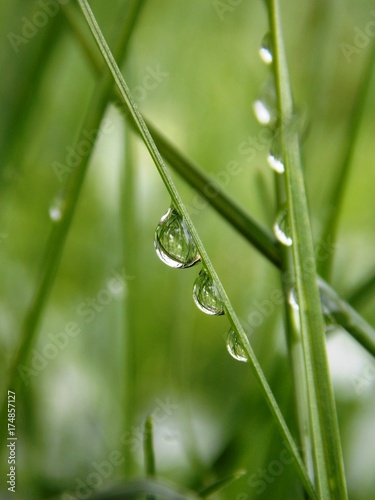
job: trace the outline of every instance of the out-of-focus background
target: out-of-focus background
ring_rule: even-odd
[[[145,148],[135,136],[127,134],[123,118],[117,109],[108,105],[106,127],[92,157],[51,295],[24,371],[25,387],[17,408],[17,498],[30,500],[70,494],[74,498],[88,498],[94,490],[122,479],[143,476],[142,427],[147,414],[154,416],[156,464],[159,476],[191,489],[198,489],[241,468],[248,472],[216,497],[220,499],[271,499],[302,498],[299,480],[292,464],[284,461],[285,449],[249,367],[229,357],[224,338],[229,326],[225,317],[208,317],[197,309],[192,299],[192,288],[200,266],[178,271],[162,264],[154,252],[153,241],[156,224],[169,207],[170,199]],[[262,1],[146,0],[122,69],[142,113],[184,152],[215,178],[252,216],[271,229],[275,215],[274,176],[266,161],[269,145],[251,109],[269,72],[257,53],[267,26],[266,11]],[[0,195],[0,361],[2,381],[19,342],[22,323],[39,283],[44,252],[68,175],[55,165],[73,165],[77,136],[92,98],[96,77],[60,6],[56,15],[40,16],[54,0],[4,0],[0,6],[1,45],[0,140],[1,148]],[[295,101],[306,127],[302,153],[316,245],[330,253],[330,242],[318,241],[347,139],[345,132],[363,70],[374,42],[375,9],[371,2],[314,1],[304,2],[281,0],[284,33]],[[236,311],[243,323],[289,424],[294,427],[291,379],[284,334],[282,305],[273,302],[257,328],[252,328],[249,319],[281,287],[279,273],[172,171],[174,179]],[[374,461],[375,367],[370,356],[336,325],[332,325],[328,345],[340,421],[349,491],[351,500],[373,500],[375,493]],[[370,90],[341,214],[333,284],[345,298],[374,270],[375,92]],[[125,0],[90,1],[104,34],[111,40],[122,20],[118,13]],[[2,499],[13,498],[7,491],[8,453],[4,436],[0,466]],[[375,324],[374,299],[364,302],[359,310],[370,323]],[[124,174],[131,160],[133,176]],[[100,472],[102,462],[113,464]],[[235,176],[227,165],[236,165]],[[2,398],[9,388],[2,385]]]

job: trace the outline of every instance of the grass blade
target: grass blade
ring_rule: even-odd
[[[336,410],[328,363],[325,341],[325,328],[322,313],[316,272],[314,250],[309,219],[299,148],[298,131],[290,130],[287,135],[282,127],[280,135],[285,164],[285,177],[289,219],[293,243],[292,248],[300,313],[301,331],[308,391],[309,408],[312,432],[312,440],[316,487],[320,498],[347,498],[346,484]],[[294,115],[293,105],[281,27],[279,5],[277,0],[270,0],[268,4],[274,51],[274,65],[278,102],[279,120],[284,126]],[[306,262],[310,264],[306,272]]]
[[[220,491],[232,483],[232,482],[236,481],[245,475],[246,471],[241,470],[234,473],[227,477],[221,479],[209,486],[203,489],[199,494],[199,498],[208,498],[219,491]]]
[[[146,474],[151,477],[155,476],[156,469],[155,466],[155,460],[153,438],[153,422],[151,417],[148,417],[145,422],[144,427],[144,448],[145,466]]]
[[[150,133],[141,115],[125,81],[106,42],[87,0],[78,0],[85,17],[111,73],[123,100],[148,150],[176,208],[184,219],[189,230],[194,240],[203,263],[215,283],[223,301],[228,318],[237,334],[250,362],[252,369],[281,434],[295,459],[295,466],[306,489],[313,498],[315,498],[314,490],[309,479],[295,443],[286,424],[282,414],[252,348],[221,283],[214,269],[201,240],[182,201],[169,173]]]

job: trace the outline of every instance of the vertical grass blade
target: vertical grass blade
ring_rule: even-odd
[[[144,426],[144,443],[143,441],[144,452],[145,470],[146,474],[149,478],[153,478],[156,474],[155,459],[153,437],[153,422],[150,416],[146,420]],[[156,500],[156,497],[152,495],[148,495],[145,500]]]
[[[285,164],[285,178],[289,220],[293,243],[292,247],[299,307],[304,360],[308,391],[309,410],[312,433],[315,479],[318,497],[328,499],[333,498],[343,500],[347,498],[346,484],[336,410],[328,363],[325,341],[325,327],[321,309],[314,252],[299,147],[298,131],[292,129],[285,133],[285,124],[289,123],[294,114],[292,97],[281,28],[279,5],[278,0],[268,0],[268,6],[270,14],[274,51],[274,61],[279,118],[281,124],[280,135]]]
[[[184,205],[160,154],[139,110],[119,69],[89,5],[87,0],[78,0],[95,39],[113,77],[122,98],[127,107],[130,116],[134,122],[144,143],[148,150],[176,208],[184,219],[197,247],[203,263],[214,282],[223,301],[227,316],[239,338],[267,403],[273,415],[281,435],[287,444],[289,450],[295,458],[295,466],[306,489],[312,498],[315,498],[315,493],[295,443],[292,437],[277,403],[238,318],[235,313],[227,295],[215,271],[199,236]]]
[[[145,467],[146,475],[150,477],[154,477],[156,472],[155,461],[154,447],[153,440],[153,422],[150,416],[145,420],[144,429],[144,453]]]

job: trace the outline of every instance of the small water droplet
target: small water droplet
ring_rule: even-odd
[[[247,356],[245,351],[240,342],[236,333],[233,329],[231,329],[228,334],[226,342],[227,349],[230,355],[235,359],[242,362],[247,362]]]
[[[273,51],[271,34],[270,33],[266,33],[263,38],[261,44],[259,51],[259,53],[260,57],[265,64],[271,64],[273,61]]]
[[[275,223],[273,227],[274,233],[276,237],[280,243],[286,246],[291,246],[293,242],[290,236],[290,229],[288,220],[287,211],[286,210],[282,210],[277,217]]]
[[[54,222],[59,222],[62,218],[64,213],[65,205],[65,191],[61,191],[55,198],[49,209],[49,215],[50,219]]]
[[[205,313],[211,315],[221,315],[225,314],[223,304],[218,291],[212,279],[206,270],[202,269],[197,278],[194,285],[193,292],[193,298],[198,308]]]
[[[200,257],[190,232],[185,222],[179,213],[175,208],[171,207],[161,219],[156,229],[154,242],[154,246],[157,254],[161,261],[171,267],[176,268],[188,268],[200,261]]]
[[[284,164],[282,157],[282,152],[279,139],[275,138],[273,141],[267,160],[272,169],[278,173],[284,173],[285,169]]]
[[[299,311],[299,307],[298,300],[297,292],[295,288],[296,287],[294,287],[290,289],[288,296],[288,301],[290,305],[295,311]]]
[[[257,119],[260,124],[265,125],[271,125],[275,123],[277,115],[276,96],[275,86],[273,77],[270,77],[261,88],[259,96],[253,105],[254,112]]]

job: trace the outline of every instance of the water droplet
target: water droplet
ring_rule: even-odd
[[[284,173],[285,169],[282,157],[282,152],[279,139],[275,138],[273,141],[267,160],[272,169],[278,173]]]
[[[50,219],[54,222],[59,222],[62,218],[64,213],[65,205],[65,190],[59,193],[55,198],[49,209],[49,215]]]
[[[292,246],[292,239],[290,236],[290,229],[288,220],[287,211],[283,209],[279,214],[277,218],[273,227],[274,233],[276,237],[280,243],[286,246]]]
[[[171,207],[161,219],[156,229],[154,242],[154,246],[157,254],[161,261],[171,267],[176,268],[188,268],[200,261],[200,256],[186,223],[176,209]]]
[[[259,51],[259,53],[260,57],[265,64],[271,64],[273,61],[273,51],[271,34],[270,33],[266,33],[263,38],[261,44]]]
[[[235,359],[242,362],[247,362],[247,356],[245,351],[240,342],[236,333],[233,329],[231,329],[228,334],[226,342],[227,349],[230,355]]]
[[[266,82],[261,89],[258,99],[254,102],[253,107],[255,115],[259,123],[263,125],[270,125],[275,123],[277,115],[276,96],[275,86],[273,77],[270,77]]]
[[[211,315],[221,315],[225,314],[225,312],[221,298],[213,280],[205,269],[202,269],[197,278],[194,285],[193,292],[193,297],[196,304],[199,309],[205,313]]]
[[[296,289],[294,287],[290,289],[288,296],[288,301],[290,305],[295,311],[299,311],[299,309],[298,298]]]

